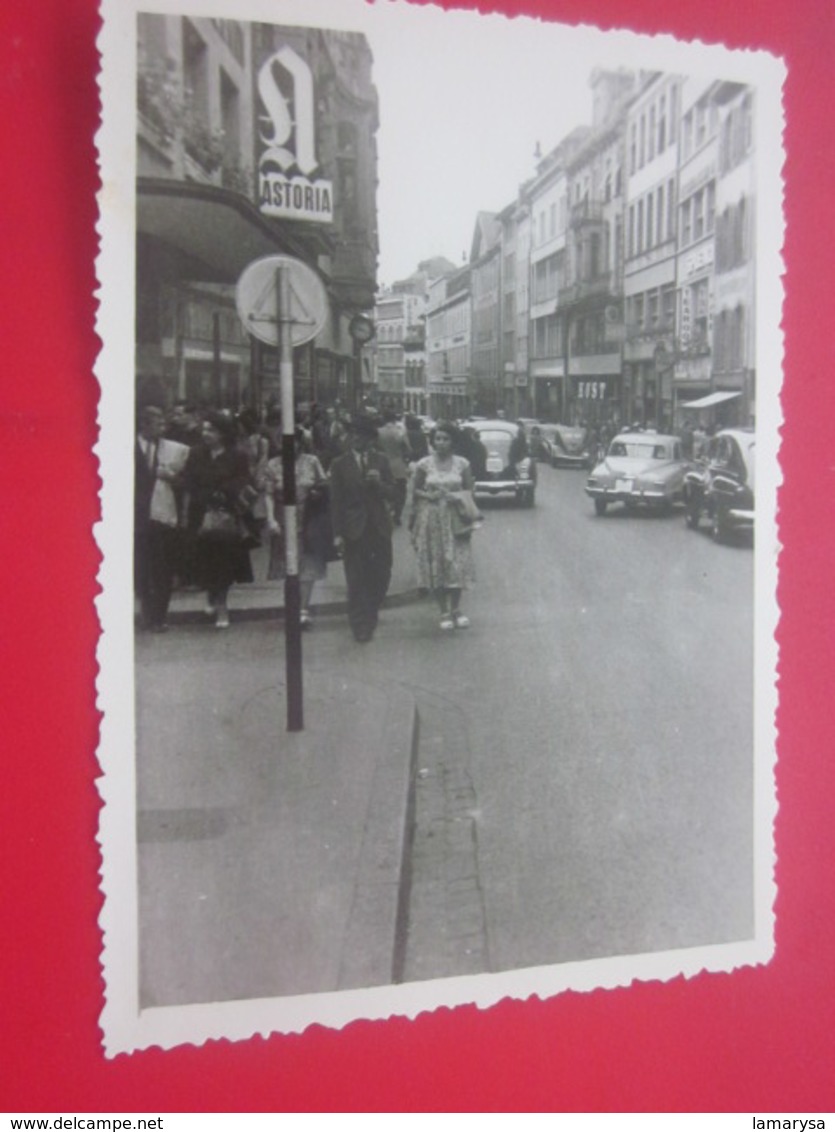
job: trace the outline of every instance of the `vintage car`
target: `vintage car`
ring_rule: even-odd
[[[692,529],[698,529],[703,514],[708,517],[713,538],[722,542],[733,530],[744,529],[753,530],[755,509],[755,435],[752,429],[722,429],[711,438],[706,458],[701,467],[691,469],[685,476],[684,491],[687,525]]]
[[[554,426],[552,445],[552,467],[569,467],[590,468],[593,463],[588,431],[583,425],[571,426],[563,424],[558,424]]]
[[[629,508],[644,506],[659,509],[667,509],[683,499],[684,479],[689,465],[683,455],[680,441],[677,437],[648,431],[622,432],[614,437],[603,460],[596,466],[588,477],[585,490],[593,501],[596,513],[602,516],[610,504],[623,503]]]
[[[495,420],[478,420],[468,422],[483,447],[483,467],[481,460],[474,462],[473,470],[475,481],[475,496],[511,496],[523,506],[534,506],[537,483],[537,462],[526,453],[515,460],[511,447],[519,432],[519,426],[515,422],[499,419]]]

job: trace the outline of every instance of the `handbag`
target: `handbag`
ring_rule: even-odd
[[[198,538],[208,542],[235,544],[241,543],[244,535],[240,518],[232,511],[226,508],[215,505],[209,505],[206,509],[197,532]]]
[[[480,526],[484,518],[477,506],[471,491],[466,490],[449,495],[451,528],[455,538],[467,538]]]

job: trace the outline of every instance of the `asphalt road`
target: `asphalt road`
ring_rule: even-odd
[[[479,582],[466,601],[473,628],[441,638],[430,606],[393,611],[368,663],[413,688],[422,719],[409,945],[403,974],[406,980],[703,945],[748,938],[752,935],[753,557],[750,545],[719,546],[686,528],[682,512],[658,516],[613,509],[600,519],[583,492],[583,473],[542,468],[536,509],[486,504],[487,522],[475,543]]]

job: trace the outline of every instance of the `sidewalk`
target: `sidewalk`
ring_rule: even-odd
[[[269,556],[268,547],[262,546],[250,554],[255,578],[254,583],[232,587],[229,602],[232,619],[240,620],[283,616],[284,596],[284,581],[266,581]],[[390,608],[416,600],[418,596],[414,555],[409,534],[405,527],[395,528],[393,539],[393,572],[386,605]],[[342,562],[328,563],[327,578],[315,584],[311,606],[314,615],[345,613],[347,593]],[[173,623],[204,621],[205,594],[200,591],[176,591],[170,603],[168,620]]]
[[[136,634],[136,677],[141,996],[142,1007],[298,995],[391,984],[400,978],[410,878],[409,843],[419,725],[414,697],[398,683],[381,681],[375,653],[363,651],[335,624],[304,638],[304,730],[287,732],[285,672],[271,617],[281,613],[282,582],[237,587],[231,600],[233,631],[217,635],[202,610],[202,594],[179,594],[171,610],[181,630],[164,635]],[[406,602],[415,593],[408,534],[396,530],[392,602]],[[341,563],[334,563],[317,597],[319,613],[342,609],[345,590]],[[263,579],[266,551],[252,556]]]

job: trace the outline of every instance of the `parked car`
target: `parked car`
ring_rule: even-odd
[[[511,496],[523,506],[534,506],[537,483],[537,462],[527,454],[516,460],[512,460],[511,446],[519,431],[519,426],[510,420],[470,420],[467,424],[473,428],[485,450],[484,467],[474,467],[475,496]]]
[[[645,506],[664,510],[683,499],[685,473],[689,466],[683,455],[679,437],[651,432],[623,432],[614,437],[603,460],[597,464],[587,479],[585,491],[593,500],[596,513],[602,516],[610,504],[623,503],[628,507]]]
[[[572,426],[558,423],[554,428],[552,447],[552,466],[556,467],[565,466],[585,468],[591,468],[594,462],[590,446],[588,429],[583,426]]]
[[[707,458],[701,467],[691,469],[685,477],[684,490],[687,526],[698,530],[703,513],[709,518],[712,536],[718,541],[723,541],[733,529],[753,529],[755,508],[755,435],[752,429],[723,429],[710,439]]]

